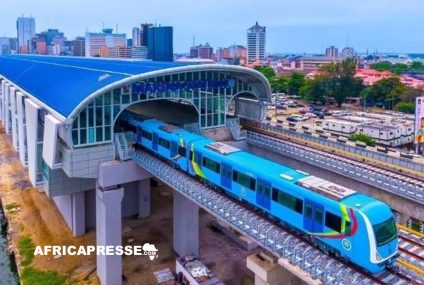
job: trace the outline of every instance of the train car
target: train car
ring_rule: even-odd
[[[128,122],[136,127],[138,132],[137,140],[138,144],[167,160],[178,164],[179,168],[191,175],[199,178],[216,188],[220,188],[230,195],[254,206],[275,217],[283,224],[297,230],[309,238],[325,251],[331,252],[348,260],[372,273],[378,273],[394,263],[398,254],[398,246],[397,231],[392,212],[387,205],[373,198],[325,180],[265,159],[233,147],[166,124],[157,120],[146,120],[142,122]],[[179,153],[178,143],[184,146]],[[147,138],[142,134],[150,133]]]

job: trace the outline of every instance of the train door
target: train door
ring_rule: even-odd
[[[221,166],[221,185],[226,188],[231,190],[232,188],[232,168],[231,166],[224,163],[222,163]]]
[[[158,150],[158,135],[157,133],[153,133],[152,148],[153,150],[157,152]]]
[[[178,143],[175,141],[171,141],[170,157],[171,158],[173,158],[177,156],[178,152]]]
[[[259,179],[257,180],[256,199],[256,203],[260,206],[264,208],[269,210],[270,209],[271,189],[271,184],[263,180]]]
[[[324,210],[323,206],[313,202],[309,200],[305,200],[304,221],[304,229],[309,232],[317,233],[321,233],[323,230],[323,216]]]

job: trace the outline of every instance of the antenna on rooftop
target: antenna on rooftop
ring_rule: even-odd
[[[118,24],[116,24],[116,33],[118,33]]]
[[[194,48],[195,44],[195,35],[193,35],[193,41],[192,45]]]

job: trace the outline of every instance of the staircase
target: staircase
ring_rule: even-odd
[[[185,124],[184,127],[186,130],[198,135],[203,135],[202,132],[201,127],[200,129],[199,123],[192,123],[188,124]]]
[[[239,118],[227,118],[226,123],[227,127],[229,128],[234,140],[236,140],[237,141],[246,139],[247,135],[247,131],[245,130],[241,130],[241,128],[239,124]]]
[[[129,132],[125,133],[115,133],[115,141],[116,149],[118,153],[118,156],[121,161],[131,160],[134,152],[134,149],[129,141],[135,141],[135,134],[132,132]]]

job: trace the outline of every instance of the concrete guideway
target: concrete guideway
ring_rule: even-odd
[[[237,230],[253,239],[265,249],[271,252],[280,258],[290,262],[292,266],[296,266],[309,275],[304,281],[308,282],[309,278],[321,280],[325,284],[374,284],[371,279],[355,270],[320,251],[300,239],[269,222],[234,202],[230,199],[220,194],[156,158],[144,152],[138,151],[134,154],[133,160],[140,166],[170,186],[196,204],[215,216],[225,221]],[[386,271],[380,274],[391,281],[387,284],[407,284],[409,283],[398,276]],[[279,262],[283,267],[285,262]]]

